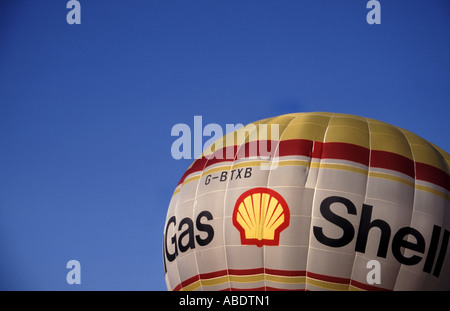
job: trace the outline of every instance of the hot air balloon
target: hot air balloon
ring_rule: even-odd
[[[450,290],[450,270],[449,239],[450,235],[449,156],[447,152],[407,130],[372,119],[345,114],[315,112],[289,114],[258,121],[228,134],[218,140],[186,170],[175,189],[169,205],[164,229],[163,248],[165,278],[168,290]]]

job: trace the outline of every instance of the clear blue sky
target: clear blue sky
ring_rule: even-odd
[[[450,0],[381,0],[381,25],[367,25],[366,0],[317,0],[311,1],[289,0],[169,0],[98,1],[81,0],[81,25],[67,25],[66,0],[0,0],[0,290],[165,290],[162,257],[162,238],[166,211],[174,188],[191,161],[173,159],[169,150],[175,138],[169,134],[176,123],[193,124],[194,115],[202,115],[204,123],[230,124],[243,123],[290,112],[328,111],[349,113],[377,119],[408,129],[449,151],[450,75]],[[81,285],[68,285],[66,264],[71,258],[81,262]]]

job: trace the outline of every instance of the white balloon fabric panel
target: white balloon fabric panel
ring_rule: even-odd
[[[407,131],[382,122],[350,115],[326,113],[300,113],[286,115],[255,122],[254,126],[241,129],[216,142],[212,148],[193,163],[180,180],[169,206],[164,233],[163,250],[166,282],[169,290],[450,290],[449,234],[450,236],[448,153]],[[368,263],[375,259],[379,264],[380,278],[377,283],[368,282]],[[273,137],[263,125],[279,125],[278,137]],[[263,156],[268,144],[272,147],[272,157]],[[227,140],[232,134],[235,140]]]

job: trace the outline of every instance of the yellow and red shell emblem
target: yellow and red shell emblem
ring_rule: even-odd
[[[288,205],[282,196],[277,192],[269,188],[257,187],[249,190],[240,195],[235,204],[232,220],[234,226],[240,231],[241,244],[246,245],[256,245],[261,248],[264,245],[270,245],[274,246],[279,245],[280,232],[289,226],[290,216]]]

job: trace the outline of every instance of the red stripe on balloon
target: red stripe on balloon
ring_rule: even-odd
[[[446,172],[427,164],[419,162],[415,162],[408,158],[398,154],[386,151],[378,150],[373,150],[357,145],[340,142],[328,142],[324,143],[301,139],[295,139],[278,142],[273,141],[274,147],[277,146],[277,153],[273,152],[272,155],[281,157],[286,156],[304,156],[316,159],[334,159],[350,161],[372,167],[386,169],[402,173],[412,178],[432,183],[450,191],[450,176]],[[209,157],[203,157],[195,160],[191,167],[184,173],[178,184],[182,184],[190,174],[202,171],[214,164],[228,162],[232,162],[236,159],[245,159],[251,156],[267,156],[271,141],[258,141],[258,142],[247,143],[240,146],[232,146],[220,149],[214,153],[219,158]],[[264,147],[261,153],[260,148],[262,142],[264,142]]]
[[[389,291],[389,289],[379,287],[363,283],[347,278],[338,277],[320,274],[302,270],[283,270],[263,268],[256,268],[254,269],[235,269],[221,270],[213,272],[200,274],[194,276],[186,280],[175,286],[174,291],[178,291],[200,280],[206,280],[229,275],[232,276],[252,276],[262,274],[287,277],[300,277],[305,276],[311,279],[328,282],[336,284],[349,285],[365,290],[376,291]],[[265,286],[259,287],[242,289],[233,287],[228,287],[222,291],[231,290],[285,290],[287,289]],[[303,289],[295,289],[298,290],[305,290]]]

